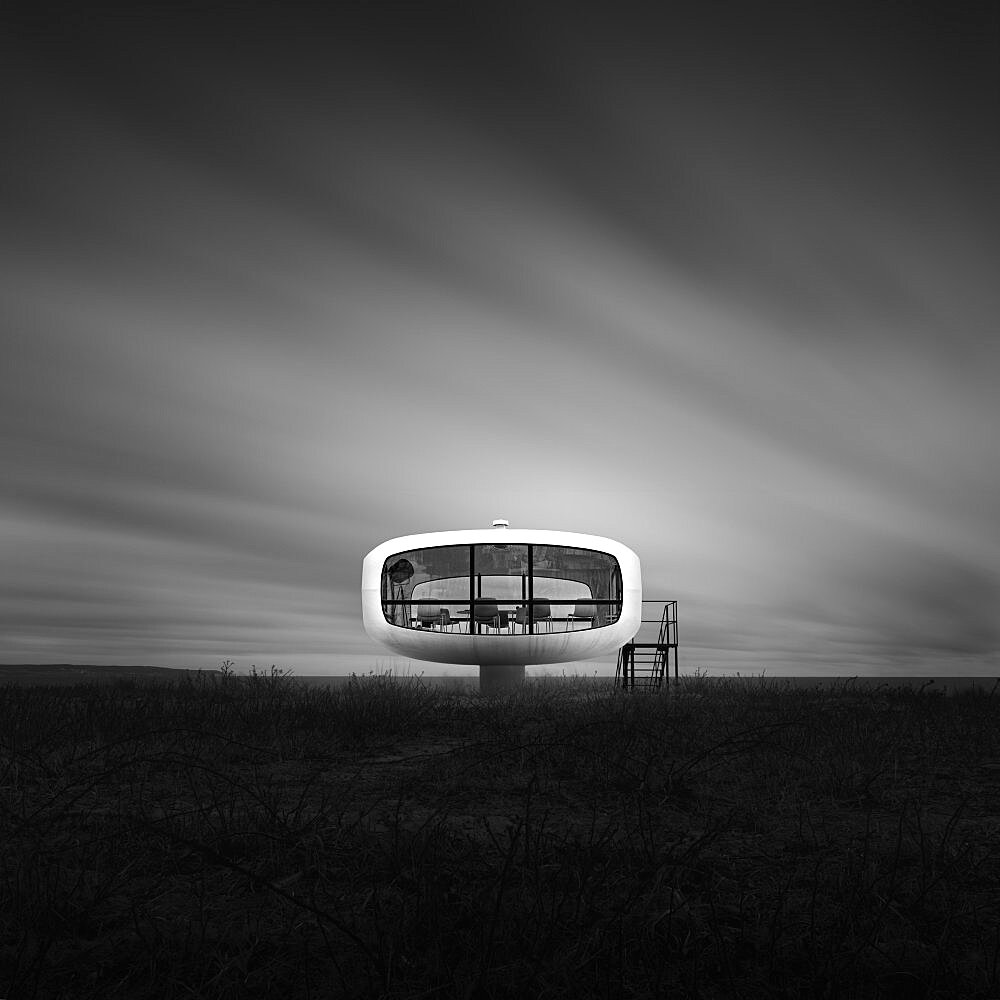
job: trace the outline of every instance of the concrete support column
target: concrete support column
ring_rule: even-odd
[[[487,665],[480,665],[480,694],[493,694],[516,689],[523,685],[525,678],[525,664],[491,664]]]

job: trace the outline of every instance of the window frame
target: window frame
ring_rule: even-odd
[[[472,542],[413,547],[391,553],[383,561],[380,573],[381,606],[383,619],[388,625],[405,630],[415,630],[407,613],[407,625],[400,625],[389,617],[389,606],[410,608],[426,605],[459,604],[469,606],[470,633],[453,633],[470,636],[475,620],[475,607],[477,603],[498,603],[495,597],[482,597],[482,575],[476,573],[476,549],[490,545],[498,545],[497,541],[477,541]],[[535,630],[534,610],[537,604],[572,606],[581,603],[604,607],[617,607],[617,614],[613,620],[591,627],[597,629],[613,627],[620,622],[625,605],[624,574],[621,563],[616,555],[607,551],[586,546],[563,544],[556,542],[513,542],[509,545],[524,546],[527,550],[527,574],[518,574],[527,581],[526,595],[520,598],[528,607],[527,635],[540,635]],[[460,599],[428,598],[394,600],[387,595],[386,586],[390,564],[412,553],[440,549],[465,547],[469,549],[469,591],[467,600]],[[592,553],[611,561],[609,568],[612,581],[617,581],[618,596],[605,598],[569,598],[564,600],[551,598],[534,598],[534,550],[538,547]],[[463,579],[453,575],[444,579]],[[551,577],[551,579],[571,579],[567,577]],[[520,599],[512,598],[510,603]]]

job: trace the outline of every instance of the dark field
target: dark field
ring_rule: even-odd
[[[779,682],[689,679],[664,694],[622,693],[587,682],[531,682],[519,693],[487,700],[447,686],[367,675],[336,686],[301,683],[279,675],[177,674],[158,679],[134,672],[94,683],[0,686],[0,996],[12,998],[649,997],[1000,997],[1000,696],[987,688],[942,696],[925,687],[796,686]]]

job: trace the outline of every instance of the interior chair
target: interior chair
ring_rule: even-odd
[[[495,599],[488,599],[480,601],[478,599],[474,610],[474,621],[476,625],[486,625],[499,631],[501,618],[497,603]]]
[[[597,615],[597,610],[596,605],[588,602],[586,603],[576,603],[574,611],[568,615],[569,623],[570,628],[575,621],[588,621],[592,628]]]
[[[533,613],[532,617],[535,625],[538,626],[544,623],[547,631],[551,631],[551,609],[549,603],[543,603],[537,602],[533,604]],[[529,622],[528,607],[526,604],[517,608],[515,619],[517,624],[522,626],[522,631],[526,630]]]
[[[442,624],[442,620],[447,611],[441,611],[441,604],[421,604],[417,606],[417,620],[420,624],[420,628],[432,628],[436,625]]]

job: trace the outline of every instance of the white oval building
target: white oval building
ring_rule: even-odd
[[[524,666],[581,660],[609,654],[633,638],[641,621],[642,595],[640,561],[630,548],[612,539],[570,532],[509,528],[506,521],[496,521],[493,528],[415,534],[386,541],[369,552],[363,562],[362,595],[364,628],[370,637],[403,656],[436,662],[479,665],[481,689],[490,690],[524,680]]]

